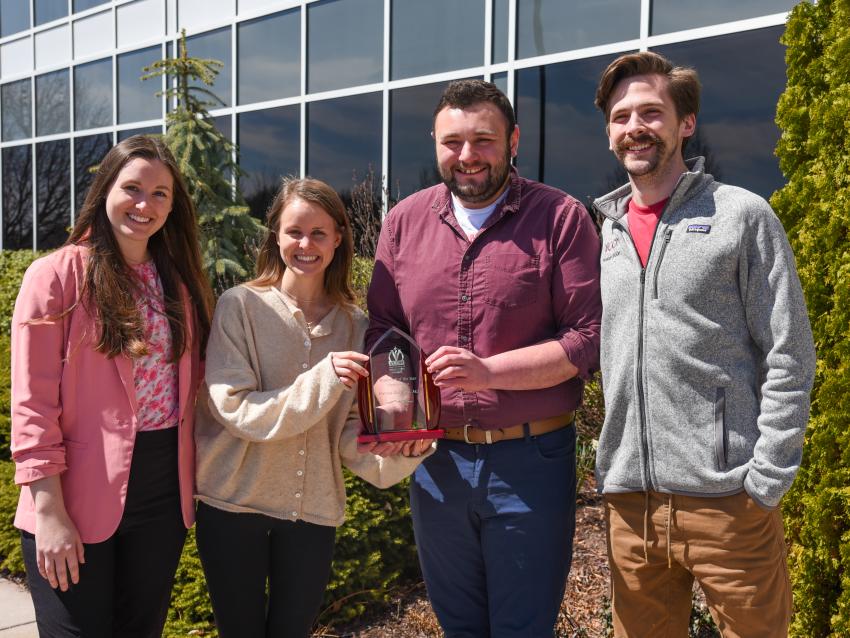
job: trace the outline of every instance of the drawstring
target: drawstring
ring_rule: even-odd
[[[672,567],[671,548],[671,521],[673,514],[673,495],[669,494],[668,503],[666,530],[667,556],[668,562],[668,569]]]
[[[643,545],[645,561],[648,565],[649,562],[648,555],[648,530],[649,508],[649,493],[648,489],[645,493],[644,523],[643,536]]]

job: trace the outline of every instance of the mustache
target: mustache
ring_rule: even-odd
[[[649,144],[660,145],[660,140],[658,136],[650,132],[645,133],[634,137],[628,135],[616,145],[616,150],[625,152],[631,146],[643,144]]]

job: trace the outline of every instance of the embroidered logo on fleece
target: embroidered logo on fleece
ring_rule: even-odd
[[[603,244],[602,261],[607,261],[619,255],[620,253],[620,241],[618,237],[614,237]]]
[[[703,224],[689,224],[686,232],[691,233],[695,233],[708,234],[711,229],[711,225]]]

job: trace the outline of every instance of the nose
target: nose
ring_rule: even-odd
[[[631,135],[634,134],[638,134],[644,131],[646,127],[642,116],[636,111],[630,115],[626,128],[626,132]]]
[[[148,205],[148,201],[147,197],[143,193],[139,193],[135,199],[135,206],[140,209],[145,209]]]
[[[298,244],[301,249],[306,249],[310,244],[310,236],[308,235],[303,235],[299,240]]]
[[[463,163],[468,163],[472,161],[476,155],[475,150],[472,143],[468,141],[463,143],[458,159]]]

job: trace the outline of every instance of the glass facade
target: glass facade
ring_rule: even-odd
[[[300,94],[300,10],[297,9],[241,23],[238,27],[238,104],[246,104],[294,96]]]
[[[307,78],[309,92],[318,92],[380,82],[383,78],[383,0],[321,0],[308,5],[308,31]]]
[[[117,56],[117,115],[119,124],[162,118],[162,99],[155,94],[161,89],[161,80],[156,79],[142,80],[144,69],[162,58],[161,47],[155,46],[122,54]]]
[[[29,1],[15,0],[0,0],[0,37],[8,36],[27,29],[30,27],[30,5]]]
[[[37,230],[36,245],[39,250],[55,248],[61,245],[67,237],[71,219],[70,181],[71,177],[70,156],[70,140],[57,140],[36,144],[36,208]]]
[[[93,179],[92,168],[98,165],[103,157],[112,145],[112,135],[106,133],[74,138],[74,173],[75,195],[74,209],[75,213],[80,210],[84,202],[87,190]]]
[[[27,145],[3,148],[0,156],[2,163],[2,208],[3,248],[8,249],[29,249],[33,247],[32,237],[33,221],[32,192],[32,146]]]
[[[69,69],[64,69],[35,77],[36,111],[36,135],[40,136],[61,133],[69,131],[70,115],[70,102]]]
[[[112,103],[112,58],[101,60],[78,66],[74,68],[74,112],[75,130],[103,127],[111,125],[113,112]]]
[[[39,25],[65,17],[68,13],[68,4],[67,0],[34,0],[34,21],[35,25]]]
[[[0,113],[2,113],[2,141],[4,142],[28,138],[32,135],[32,94],[31,83],[29,79],[4,84],[0,89]]]
[[[298,175],[300,164],[300,109],[298,105],[292,105],[243,113],[238,116],[238,124],[239,164],[245,174],[240,181],[241,190],[254,215],[262,219],[283,177],[289,175]]]
[[[381,146],[382,98],[380,93],[371,93],[309,103],[307,111],[307,174],[327,182],[343,196],[350,195],[351,189],[365,179],[370,172],[377,176],[382,175]]]
[[[484,63],[484,0],[469,0],[459,3],[454,0],[430,0],[426,3],[419,0],[392,0],[391,55],[391,79],[397,79],[478,66]]]
[[[641,0],[574,0],[567,2],[560,0],[517,0],[517,58],[523,58],[554,53],[570,49],[580,49],[639,37]]]
[[[778,40],[793,0],[754,0],[750,2],[679,0],[230,0],[213,4],[193,0],[0,0],[0,178],[1,248],[46,248],[60,243],[84,199],[92,177],[87,168],[97,164],[111,144],[137,133],[162,133],[167,102],[155,94],[166,85],[161,79],[141,81],[144,67],[177,50],[180,26],[186,26],[189,55],[220,60],[224,64],[212,90],[222,101],[211,108],[214,125],[239,143],[240,187],[255,216],[263,215],[282,175],[303,173],[327,180],[345,197],[372,172],[392,201],[437,182],[431,131],[433,109],[448,80],[484,76],[502,89],[516,106],[521,133],[516,165],[521,174],[566,190],[585,202],[627,180],[608,149],[602,117],[592,104],[599,73],[612,58],[633,50],[656,50],[699,71],[704,88],[696,136],[685,153],[707,155],[709,168],[720,179],[768,196],[784,182],[772,152],[779,134],[774,122],[775,105],[784,85],[784,51]],[[130,19],[140,11],[157,18],[140,25]],[[86,25],[97,25],[97,37],[84,35]]]

